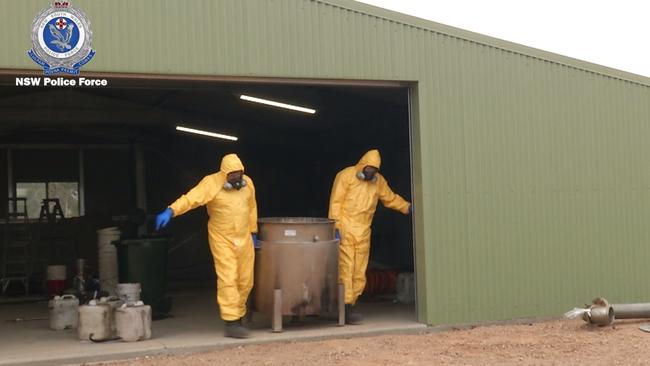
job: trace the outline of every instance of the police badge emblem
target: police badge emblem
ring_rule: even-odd
[[[91,49],[92,33],[89,21],[84,13],[78,9],[72,7],[69,0],[57,0],[52,3],[51,7],[44,10],[35,18],[32,27],[32,48],[27,54],[43,68],[45,75],[51,75],[57,73],[65,73],[75,75],[79,74],[79,69],[93,58],[95,51]]]

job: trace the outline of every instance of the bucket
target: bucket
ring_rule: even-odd
[[[112,227],[108,228],[97,230],[98,242],[98,257],[100,285],[102,290],[107,292],[111,295],[115,295],[118,278],[117,252],[115,246],[111,245],[111,243],[120,239],[121,231],[116,227]]]
[[[119,299],[125,303],[129,304],[131,303],[135,303],[141,300],[141,287],[140,283],[121,283],[117,285],[117,295]]]
[[[65,265],[51,265],[47,267],[46,285],[48,296],[53,297],[62,294],[66,287],[67,270]]]

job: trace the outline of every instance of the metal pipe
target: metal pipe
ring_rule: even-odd
[[[633,319],[650,318],[650,303],[615,304],[610,304],[605,298],[596,298],[593,302],[588,311],[583,315],[583,319],[588,323],[601,326],[612,324],[615,319]]]
[[[613,309],[609,302],[604,298],[599,297],[594,299],[591,304],[588,308],[590,310],[583,314],[583,320],[590,324],[594,325],[603,326],[609,325],[613,323],[615,318],[615,314]]]
[[[282,332],[282,289],[275,289],[273,293],[274,297],[273,303],[272,326],[273,332],[277,333]]]
[[[636,303],[632,304],[612,304],[611,306],[614,312],[615,319],[631,319],[646,318],[650,318],[650,303]]]
[[[589,313],[584,315],[584,320],[591,324],[600,326],[604,326],[612,324],[615,318],[615,314],[612,306],[598,306],[591,308]]]

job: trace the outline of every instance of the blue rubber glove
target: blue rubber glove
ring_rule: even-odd
[[[335,239],[339,240],[341,239],[339,230],[337,228],[335,231]]]
[[[413,204],[410,204],[409,207],[409,214],[413,214]]]
[[[173,216],[173,211],[170,207],[164,210],[164,211],[157,215],[156,220],[156,231],[157,231],[167,226]]]
[[[254,246],[254,248],[261,248],[260,243],[258,239],[258,237],[256,233],[251,233]]]

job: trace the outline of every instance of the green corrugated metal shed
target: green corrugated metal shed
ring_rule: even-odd
[[[322,79],[384,80],[412,82],[416,219],[416,257],[420,320],[432,324],[554,316],[599,294],[615,301],[648,301],[650,244],[650,169],[646,168],[650,150],[650,79],[468,32],[346,0],[112,0],[78,0],[74,3],[88,14],[92,23],[97,57],[83,70],[100,72]],[[37,12],[50,4],[45,0],[6,0],[0,6],[5,17],[0,25],[0,69],[35,69],[26,52],[30,47],[30,25]]]

